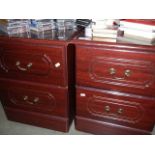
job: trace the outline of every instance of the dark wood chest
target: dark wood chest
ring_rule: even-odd
[[[67,132],[73,117],[74,103],[74,87],[73,72],[74,48],[71,44],[70,46],[67,41],[53,41],[28,39],[16,38],[12,38],[2,37],[0,40],[0,83],[1,99],[7,116],[9,120],[17,121],[30,124],[44,127],[56,130]]]
[[[82,41],[75,41],[76,47],[76,128],[80,130],[97,134],[149,134],[152,130],[154,126],[155,120],[155,46],[143,46],[100,42]]]

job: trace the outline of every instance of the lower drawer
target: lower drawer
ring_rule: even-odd
[[[3,107],[8,107],[16,109],[21,109],[25,111],[42,113],[47,114],[53,115],[54,116],[65,117],[69,117],[68,112],[68,104],[69,106],[68,99],[68,89],[66,88],[55,87],[51,86],[39,85],[29,84],[31,83],[11,82],[7,81],[7,83],[3,82],[0,85],[1,85],[1,92],[0,92],[3,105],[5,106]]]
[[[102,122],[113,123],[111,124],[119,125],[127,127],[139,129],[148,131],[152,131],[153,128],[155,123],[155,98],[151,98],[147,97],[128,94],[113,91],[109,91],[94,89],[90,89],[83,87],[77,87],[76,98],[76,116],[83,117],[81,118],[86,118]]]

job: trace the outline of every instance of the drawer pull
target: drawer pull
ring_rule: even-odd
[[[28,96],[24,96],[23,100],[26,101],[28,100]]]
[[[121,108],[119,108],[117,112],[118,114],[122,114],[123,113],[123,109]]]
[[[131,74],[131,70],[125,70],[125,73],[124,73],[126,77],[129,77]]]
[[[124,76],[125,77],[112,77],[115,78],[117,80],[123,80],[127,77],[130,77],[132,72],[130,71],[132,70],[127,69],[126,71],[125,69]],[[116,73],[116,69],[112,68],[109,69],[111,70],[109,70],[111,75],[115,75]]]
[[[39,101],[39,97],[35,97],[33,101],[30,101],[28,100],[29,98],[27,95],[23,97],[23,100],[32,105],[33,104],[37,103]]]
[[[30,62],[27,66],[27,68],[31,68],[33,64]]]
[[[116,69],[114,68],[110,68],[109,71],[111,75],[117,74],[116,73]]]
[[[61,65],[58,61],[55,65],[55,68],[59,68]]]
[[[33,101],[35,103],[37,103],[39,101],[39,97],[35,97]]]
[[[31,68],[33,64],[31,62],[27,64],[26,68],[20,66],[21,64],[20,60],[19,62],[18,60],[16,63],[17,68],[22,71],[26,71]]]
[[[110,111],[110,106],[105,106],[104,109],[107,113],[108,112]]]

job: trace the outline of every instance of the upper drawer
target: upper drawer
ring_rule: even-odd
[[[64,86],[66,85],[65,70],[65,50],[64,46],[53,46],[37,45],[13,44],[0,44],[0,74],[1,77],[10,78],[29,81],[38,82],[49,84],[61,85]]]
[[[133,51],[122,49],[118,49],[120,50],[113,48],[114,49],[102,48],[95,48],[84,46],[77,46],[76,67],[77,77],[77,84],[79,85],[94,86],[92,87],[111,89],[128,92],[145,94],[150,95],[155,95],[155,53],[151,52]]]
[[[4,83],[0,91],[3,91],[0,93],[4,96],[1,96],[4,106],[8,106],[13,108],[22,109],[26,111],[30,111],[48,114],[58,116],[64,117],[68,117],[68,90],[65,88],[51,87],[36,85],[29,84],[23,83],[13,83],[7,82],[9,83]]]
[[[155,121],[155,98],[143,97],[135,95],[119,93],[119,92],[99,90],[95,89],[89,89],[81,87],[77,87],[77,91],[76,98],[77,98],[76,113],[78,116],[82,116],[84,117],[102,121],[118,124],[130,127],[138,128],[146,130],[152,131]]]

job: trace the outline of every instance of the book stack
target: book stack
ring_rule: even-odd
[[[77,27],[76,20],[74,19],[58,19],[56,20],[57,24],[57,28],[60,29],[58,28],[72,29],[76,29]]]
[[[32,33],[36,33],[46,31],[48,31],[52,29],[56,29],[56,24],[55,20],[51,19],[31,19],[30,22],[31,20],[30,29]]]
[[[30,25],[31,32],[31,36],[34,38],[42,38],[64,40],[68,38],[68,36],[72,35],[76,30],[77,26],[76,24],[76,20],[74,19],[34,19],[32,20],[31,18],[31,27]]]
[[[55,39],[56,35],[57,35],[59,39],[63,38],[64,39],[65,34],[66,36],[66,31],[70,31],[74,29],[76,29],[76,20],[72,19],[34,19],[30,21],[32,22],[31,23],[30,30],[31,28],[31,33],[34,37],[36,35],[37,37],[44,36],[45,33],[47,37],[48,36],[53,36]]]
[[[77,26],[85,28],[86,27],[91,23],[91,20],[89,19],[76,19],[76,24]]]
[[[93,24],[92,25],[92,39],[97,41],[101,41],[116,42],[117,36],[118,24],[118,20],[92,20]]]
[[[5,33],[11,35],[13,35],[19,33],[25,33],[29,32],[29,27],[30,21],[28,20],[22,19],[24,20],[14,19],[9,20],[11,19],[1,19],[0,22],[0,30]]]
[[[121,42],[132,43],[146,45],[154,45],[155,43],[155,20],[133,19],[125,19],[127,20],[122,20],[120,21],[119,34],[118,41]]]

